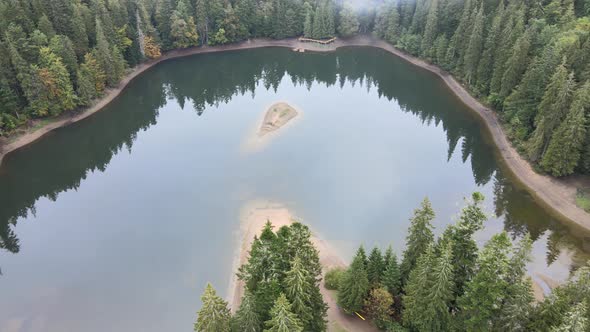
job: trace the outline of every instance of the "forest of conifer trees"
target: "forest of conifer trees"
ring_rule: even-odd
[[[586,130],[590,104],[590,0],[416,0],[372,0],[359,7],[340,0],[0,0],[0,135],[8,134],[31,119],[53,116],[89,105],[109,87],[115,87],[128,69],[147,59],[159,57],[164,51],[195,46],[224,44],[257,37],[281,38],[303,36],[320,39],[339,35],[343,37],[371,33],[414,55],[435,63],[455,76],[475,95],[498,111],[509,135],[520,151],[541,170],[556,176],[590,172],[590,131]]]
[[[434,234],[435,213],[428,199],[424,199],[411,218],[404,251],[400,262],[390,246],[384,253],[377,246],[368,253],[360,246],[348,268],[327,271],[324,282],[327,289],[337,289],[339,310],[351,315],[357,312],[369,318],[378,329],[389,331],[556,331],[581,332],[590,331],[590,265],[586,264],[575,271],[568,282],[552,290],[551,294],[539,302],[535,300],[531,279],[526,270],[531,257],[532,241],[528,233],[518,239],[510,239],[507,232],[494,235],[479,249],[474,235],[484,227],[487,216],[483,209],[483,195],[475,192],[462,210],[457,221],[446,228],[437,239]],[[319,263],[318,252],[311,243],[309,228],[299,223],[283,227],[275,233],[268,222],[260,237],[255,239],[251,248],[248,262],[239,269],[238,276],[245,284],[246,291],[237,312],[232,317],[227,303],[217,295],[211,285],[206,286],[194,331],[202,332],[233,331],[283,331],[326,331],[326,307],[319,290],[322,268]]]
[[[590,172],[590,135],[586,129],[590,106],[590,1],[567,0],[533,1],[428,0],[406,1],[385,3],[375,18],[375,34],[408,52],[432,62],[453,74],[475,95],[498,111],[510,136],[522,154],[545,171],[557,177],[576,172],[586,173]]]

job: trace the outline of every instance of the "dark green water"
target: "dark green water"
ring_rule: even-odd
[[[532,278],[541,284],[544,279],[564,280],[583,258],[584,235],[573,234],[532,201],[528,194],[513,185],[498,167],[492,148],[482,136],[482,125],[435,77],[377,49],[349,48],[330,54],[295,53],[285,49],[265,49],[196,56],[164,63],[137,79],[111,106],[87,120],[56,131],[41,140],[8,156],[0,171],[0,331],[190,331],[205,283],[209,280],[225,296],[236,244],[240,208],[249,201],[265,198],[286,205],[348,258],[359,244],[385,246],[391,244],[399,253],[403,247],[409,216],[425,195],[430,198],[437,213],[437,233],[456,219],[465,197],[475,190],[484,192],[490,220],[476,238],[483,244],[492,234],[506,229],[516,240],[528,231],[534,239],[534,258],[529,267]],[[244,153],[241,147],[269,104],[284,99],[304,111],[303,117],[257,153]]]

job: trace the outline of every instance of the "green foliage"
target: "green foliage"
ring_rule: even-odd
[[[226,33],[224,28],[220,28],[212,37],[209,42],[210,45],[216,45],[225,44],[229,42],[229,41],[226,36]]]
[[[338,28],[338,33],[342,36],[349,37],[355,34],[359,31],[359,23],[355,12],[353,8],[349,5],[345,4],[340,12],[340,22]]]
[[[511,57],[508,60],[505,71],[502,77],[501,88],[498,94],[503,98],[507,97],[514,89],[520,80],[527,67],[528,58],[528,54],[531,47],[531,38],[532,30],[530,29],[519,38],[513,48]]]
[[[537,306],[531,328],[534,330],[549,330],[563,326],[571,322],[568,315],[571,315],[570,311],[575,307],[581,303],[589,303],[590,299],[590,262],[579,268],[568,282],[554,289],[550,295],[542,302]],[[586,309],[585,318],[590,320],[590,311]]]
[[[170,18],[171,22],[170,29],[170,37],[172,41],[172,46],[175,48],[187,48],[193,46],[197,46],[199,41],[196,25],[192,16],[189,12],[188,6],[184,0],[181,0],[172,14]]]
[[[432,0],[429,9],[425,27],[424,35],[421,41],[421,48],[422,54],[428,58],[432,57],[432,53],[431,51],[434,45],[435,40],[438,32],[438,20],[439,13],[438,4],[439,0]]]
[[[404,50],[413,55],[419,55],[421,51],[421,36],[417,34],[402,34],[399,38],[396,46]]]
[[[369,282],[366,269],[365,258],[358,252],[349,268],[345,273],[340,284],[338,296],[338,305],[347,312],[350,313],[361,310],[363,306],[365,298],[369,290]]]
[[[391,320],[391,316],[393,312],[392,308],[394,300],[391,294],[383,287],[379,287],[371,290],[368,297],[365,301],[365,311],[367,314],[373,321],[378,328],[384,329],[392,319]]]
[[[400,268],[401,274],[402,284],[405,284],[405,282],[416,265],[420,257],[433,243],[434,239],[432,221],[435,217],[434,211],[428,198],[425,198],[422,202],[420,208],[414,210],[414,214],[410,221],[410,225],[406,239],[406,250],[404,251],[403,258]]]
[[[483,210],[482,204],[485,197],[481,193],[476,192],[472,194],[471,200],[466,207],[462,209],[459,221],[454,225],[448,227],[444,233],[441,242],[443,247],[450,244],[453,254],[452,258],[453,262],[453,270],[455,274],[455,284],[454,289],[456,298],[463,294],[465,285],[473,277],[476,265],[476,261],[478,256],[478,247],[473,237],[475,233],[483,228],[483,223],[487,218]]]
[[[479,331],[488,330],[494,322],[494,318],[498,316],[502,307],[502,301],[506,297],[509,284],[508,276],[510,267],[510,254],[512,247],[509,239],[506,233],[501,233],[493,237],[484,247],[478,259],[478,269],[473,279],[467,283],[465,292],[458,302],[461,309],[461,313],[465,327],[469,330]]]
[[[576,195],[576,205],[588,212],[590,212],[590,195],[587,191],[582,189],[578,189]]]
[[[38,116],[53,115],[58,115],[63,111],[72,110],[75,106],[75,97],[72,85],[67,71],[60,58],[53,53],[49,48],[45,47],[40,50],[40,61],[39,66],[33,65],[32,68],[35,72],[33,80],[39,80],[35,82],[39,88],[31,101],[30,105],[32,113]]]
[[[305,11],[304,32],[304,37],[311,38],[313,37],[313,30],[314,26],[313,19],[313,10],[311,6],[307,1],[305,4]]]
[[[386,254],[385,266],[385,270],[383,274],[383,278],[382,283],[392,296],[395,296],[399,294],[401,290],[401,274],[398,263],[397,257],[391,250],[389,247]]]
[[[325,288],[331,290],[335,290],[339,289],[341,282],[345,272],[345,270],[337,267],[338,268],[333,268],[327,271],[324,277],[324,284]]]
[[[327,328],[325,320],[327,307],[322,298],[319,288],[319,283],[321,279],[321,270],[318,253],[311,243],[311,233],[307,227],[299,223],[294,223],[288,227],[283,227],[274,233],[270,222],[267,222],[259,238],[254,239],[250,252],[250,256],[247,263],[240,267],[238,277],[245,282],[246,290],[252,293],[256,312],[261,321],[271,320],[270,311],[279,295],[283,292],[292,304],[292,311],[297,315],[300,322],[306,330],[323,331]]]
[[[565,321],[558,327],[554,327],[551,331],[554,332],[565,332],[582,331],[586,331],[590,325],[589,320],[586,316],[588,311],[586,302],[580,302],[567,313]]]
[[[123,60],[117,48],[110,45],[104,33],[101,21],[97,19],[96,22],[96,48],[94,51],[95,56],[102,70],[106,76],[108,86],[116,86],[123,74],[124,65],[121,63]]]
[[[305,269],[299,256],[295,256],[295,258],[291,264],[291,269],[286,274],[285,282],[286,286],[286,293],[287,297],[292,304],[292,312],[296,314],[300,320],[302,324],[306,329],[310,329],[310,323],[313,319],[311,301],[311,296],[310,292],[313,288],[313,279],[308,271]]]
[[[579,268],[568,282],[558,287],[543,301],[534,306],[531,278],[526,275],[531,256],[532,240],[527,233],[514,245],[505,232],[494,235],[480,251],[472,238],[474,233],[481,229],[486,218],[482,210],[483,195],[475,191],[456,224],[448,227],[435,244],[430,224],[434,214],[428,200],[424,200],[420,209],[416,210],[409,229],[408,246],[419,247],[416,243],[426,243],[411,270],[404,286],[400,286],[400,274],[395,253],[389,248],[383,256],[378,249],[373,249],[368,259],[361,245],[350,266],[344,273],[338,269],[329,270],[326,282],[338,285],[338,306],[347,313],[362,312],[379,328],[389,331],[462,331],[586,331],[590,314],[586,304],[590,302],[590,264]],[[232,320],[233,331],[261,331],[261,322],[265,320],[266,331],[326,331],[325,315],[326,307],[318,288],[320,268],[317,252],[311,243],[309,229],[298,222],[273,232],[271,224],[267,222],[259,238],[254,239],[248,263],[241,267],[238,276],[245,282],[246,290],[241,306]],[[216,308],[216,312],[226,313],[226,303],[217,297],[208,285],[196,326]],[[381,280],[370,287],[367,270],[382,271]],[[423,241],[416,241],[412,234],[422,234]],[[404,253],[407,263],[411,253],[408,248]],[[227,315],[216,315],[226,322]]]
[[[66,68],[69,74],[71,82],[77,83],[77,76],[78,64],[76,55],[73,44],[70,39],[66,36],[60,35],[56,35],[50,39],[49,46],[52,52],[60,58],[63,64]]]
[[[422,319],[429,302],[429,290],[431,282],[432,271],[435,261],[434,251],[431,244],[427,249],[419,258],[415,267],[412,269],[405,286],[405,294],[403,297],[403,301],[405,309],[403,315],[404,324],[415,329],[426,331],[427,325]]]
[[[263,330],[266,332],[300,332],[304,330],[301,323],[295,314],[291,310],[291,305],[284,294],[280,294],[270,312],[271,319],[265,322],[267,329]]]
[[[239,308],[234,316],[231,321],[232,331],[255,332],[261,331],[261,322],[259,316],[256,311],[255,302],[254,296],[250,292],[246,291],[243,297]]]
[[[370,285],[377,285],[381,284],[383,278],[383,274],[385,269],[385,262],[382,255],[380,250],[376,247],[372,249],[372,250],[368,258],[367,271],[368,278]]]
[[[522,134],[518,138],[523,140],[528,138],[534,127],[534,121],[537,111],[537,107],[541,101],[546,87],[560,61],[559,53],[555,47],[547,47],[533,62],[525,74],[520,84],[505,101],[504,105],[505,111],[505,117],[509,120],[515,117],[519,119],[519,127],[514,129],[522,130]]]
[[[201,332],[230,332],[230,312],[225,301],[217,295],[211,284],[207,284],[204,293],[201,298],[202,306],[198,313],[197,321],[194,326],[194,331]]]
[[[540,165],[547,171],[553,175],[558,176],[568,175],[573,173],[580,159],[583,145],[586,139],[587,123],[587,114],[590,114],[590,81],[576,91],[571,108],[563,121],[559,126],[553,135]]]
[[[528,145],[528,155],[531,160],[536,161],[541,159],[545,153],[554,132],[568,112],[574,90],[575,83],[573,72],[568,74],[567,68],[565,67],[565,63],[562,63],[553,75],[540,103],[538,113],[535,122],[536,128],[532,135]]]
[[[476,79],[477,70],[483,45],[483,29],[485,18],[483,12],[483,3],[475,18],[475,23],[472,30],[470,35],[469,42],[465,55],[464,70],[464,76],[466,81],[470,84]]]

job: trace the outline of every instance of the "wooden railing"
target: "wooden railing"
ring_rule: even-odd
[[[336,39],[336,37],[326,40],[319,40],[310,38],[300,37],[299,40],[301,42],[313,42],[321,44],[329,44],[335,41]]]

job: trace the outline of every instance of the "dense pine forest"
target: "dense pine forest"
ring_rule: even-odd
[[[5,135],[32,119],[53,116],[89,105],[109,87],[115,87],[128,69],[147,59],[159,57],[165,51],[196,46],[225,44],[256,37],[283,38],[303,35],[315,39],[371,33],[410,53],[439,65],[461,80],[470,91],[500,113],[509,135],[524,155],[542,170],[556,176],[590,172],[590,136],[586,124],[590,107],[590,0],[543,0],[535,1],[479,0],[355,1],[355,6],[339,0],[0,0],[0,134]]]
[[[384,253],[376,247],[368,255],[361,245],[347,270],[335,269],[327,271],[324,281],[326,288],[338,290],[338,306],[348,314],[361,313],[371,319],[373,324],[380,329],[390,331],[564,331],[579,332],[590,331],[590,265],[583,266],[576,271],[568,282],[558,287],[541,302],[535,302],[531,280],[526,273],[526,266],[530,259],[532,242],[528,234],[513,242],[505,232],[494,235],[482,248],[478,248],[474,238],[475,233],[482,229],[487,218],[482,207],[484,196],[475,192],[461,212],[456,223],[447,227],[439,238],[435,238],[433,222],[436,216],[428,199],[424,199],[411,218],[406,241],[406,248],[400,262],[390,247]],[[326,306],[319,291],[321,272],[317,250],[311,245],[309,228],[299,223],[280,228],[275,234],[268,222],[260,237],[255,239],[252,245],[248,262],[239,269],[238,277],[245,282],[246,290],[240,306],[235,315],[231,316],[227,303],[217,295],[211,285],[206,286],[194,331],[326,331]]]
[[[586,129],[590,106],[590,1],[559,0],[539,1],[418,0],[387,4],[377,15],[374,29],[376,34],[412,54],[428,60],[447,70],[463,82],[473,94],[496,109],[505,122],[509,135],[524,155],[541,169],[556,176],[590,171],[590,136]]]

